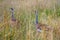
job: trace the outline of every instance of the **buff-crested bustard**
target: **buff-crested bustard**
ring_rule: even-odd
[[[43,25],[43,23],[39,23],[38,20],[38,11],[36,9],[35,13],[36,17],[36,28],[37,34],[36,33],[37,38],[40,34],[40,33],[44,35],[42,35],[44,39],[42,40],[48,40],[46,39],[51,40],[53,40],[53,27],[50,26],[44,23]],[[46,34],[46,35],[45,36],[45,34]]]
[[[14,13],[14,8],[10,8],[11,12],[10,24],[12,28],[16,27],[14,28],[20,28],[20,21],[15,18]]]

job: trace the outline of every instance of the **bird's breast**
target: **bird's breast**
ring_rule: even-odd
[[[17,21],[14,21],[10,20],[10,24],[13,28],[14,27],[17,25]]]

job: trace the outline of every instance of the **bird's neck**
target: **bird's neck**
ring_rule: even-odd
[[[16,21],[16,17],[15,19],[14,14],[12,11],[11,19],[14,21]]]
[[[38,24],[38,14],[36,10],[36,24]]]
[[[15,18],[14,15],[14,13],[12,13],[11,18]]]

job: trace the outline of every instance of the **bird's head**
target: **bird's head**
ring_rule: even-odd
[[[15,9],[13,8],[9,8],[13,11]]]

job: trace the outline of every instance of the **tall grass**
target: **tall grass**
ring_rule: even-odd
[[[41,38],[41,36],[37,38],[36,36],[35,38],[36,33],[35,20],[36,22],[35,17],[35,12],[33,11],[28,12],[25,8],[25,10],[20,9],[22,10],[16,11],[15,10],[15,15],[16,19],[20,21],[20,26],[19,27],[21,28],[17,29],[11,28],[12,27],[8,24],[1,26],[5,28],[1,31],[0,32],[0,40],[35,40],[40,39],[38,40],[43,40],[43,38]],[[55,10],[57,11],[55,13],[54,10],[47,9],[43,10],[42,9],[38,9],[38,20],[39,22],[47,24],[55,28],[52,30],[54,30],[53,33],[53,40],[60,40],[60,34],[58,33],[60,33],[58,28],[59,28],[60,25],[59,24],[60,20],[59,22],[60,18],[60,11],[59,13],[60,9],[60,8]],[[9,22],[10,17],[7,18],[8,20]],[[6,15],[8,16],[9,15],[10,16],[11,14]],[[43,33],[39,34],[42,35],[42,34]],[[9,13],[9,12],[8,11],[8,13]],[[6,12],[6,14],[7,14],[7,13]],[[3,23],[2,22],[2,24],[3,24]],[[7,25],[8,25],[8,26],[7,27]],[[6,28],[7,28],[7,29],[6,30]],[[5,37],[5,35],[6,35],[6,36]]]

